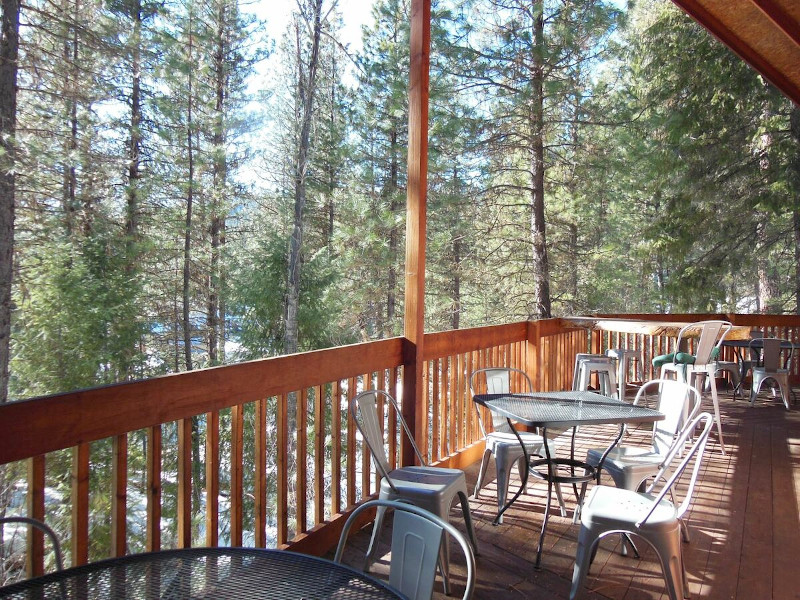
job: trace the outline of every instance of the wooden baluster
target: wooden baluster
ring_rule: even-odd
[[[314,522],[317,526],[325,521],[325,468],[325,409],[326,403],[325,392],[322,386],[314,386],[314,393],[314,460],[315,464],[314,479]]]
[[[440,417],[441,405],[439,391],[439,368],[440,362],[438,358],[430,361],[429,368],[431,371],[431,381],[432,395],[431,399],[432,415],[432,451],[436,457],[441,456],[441,425],[442,421]]]
[[[307,523],[307,450],[308,442],[307,438],[308,416],[308,388],[303,388],[300,392],[297,402],[296,413],[297,444],[296,449],[296,478],[295,482],[296,496],[296,534],[303,533],[308,530]]]
[[[27,504],[27,516],[45,522],[45,488],[46,460],[44,454],[30,458],[27,462],[27,468],[28,490],[26,498]],[[29,526],[27,538],[27,572],[29,577],[36,577],[44,574],[44,533],[40,530]]]
[[[83,443],[73,448],[71,480],[72,514],[72,529],[71,542],[72,566],[85,565],[88,561],[89,515],[89,481],[90,449],[88,443]]]
[[[127,434],[122,434],[113,438],[112,461],[112,489],[111,526],[111,548],[112,556],[118,557],[126,555],[127,529],[127,491],[128,477],[127,470],[128,438]]]
[[[370,495],[371,465],[371,458],[369,449],[366,443],[362,442],[361,480],[362,500]],[[371,377],[368,373],[362,376],[362,390],[367,390],[372,389],[372,384]],[[381,398],[377,398],[379,407]]]
[[[397,444],[398,416],[393,410],[389,412],[388,425],[390,433],[391,431],[390,442],[392,445],[390,464],[391,468],[397,468],[397,462],[398,453]],[[391,380],[389,392],[393,398],[397,399],[397,394],[398,388],[397,384],[398,380],[398,367],[393,367],[391,371]]]
[[[267,507],[267,465],[266,461],[267,455],[267,399],[261,399],[256,402],[255,430],[254,432],[255,442],[254,458],[255,466],[254,480],[255,546],[260,547],[266,547]]]
[[[182,548],[189,548],[192,544],[192,419],[188,418],[177,421],[178,435],[178,455],[177,468],[178,472],[177,505],[177,547]]]
[[[213,547],[218,545],[218,525],[219,513],[218,509],[220,456],[219,451],[219,411],[214,411],[206,414],[206,444],[205,448],[206,462],[206,512],[205,516],[206,526],[206,546]]]
[[[161,495],[162,491],[161,474],[162,433],[160,424],[149,428],[147,442],[147,512],[146,535],[146,551],[157,551],[161,549]]]
[[[282,545],[288,543],[288,421],[288,394],[280,394],[278,398],[277,439],[277,520],[278,529],[277,534],[277,545]]]
[[[342,449],[341,386],[340,381],[337,380],[332,383],[331,390],[331,421],[332,425],[331,436],[332,455],[331,466],[331,478],[332,482],[331,499],[331,515],[339,514],[341,510],[341,483],[342,473],[341,469]]]
[[[231,458],[230,509],[230,543],[234,546],[241,546],[243,541],[243,434],[244,406],[240,404],[231,407]]]
[[[350,408],[352,401],[356,394],[356,379],[352,377],[348,380],[347,389],[347,452],[346,456],[347,502],[348,507],[354,505],[356,501],[355,487],[356,477],[356,430],[355,423]]]

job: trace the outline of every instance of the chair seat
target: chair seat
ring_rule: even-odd
[[[602,525],[606,526],[618,524],[622,527],[635,531],[635,524],[645,518],[652,507],[656,497],[651,494],[646,494],[609,486],[600,485],[593,488],[584,504],[581,516],[581,523],[588,527]],[[660,529],[670,529],[678,527],[677,509],[670,501],[663,499],[651,516],[639,529],[655,530]]]
[[[396,469],[389,473],[391,481],[402,496],[428,496],[432,494],[440,494],[446,489],[463,481],[465,486],[465,474],[462,470],[436,467],[418,466],[409,466]],[[389,494],[395,495],[387,478],[383,478],[381,485],[381,491],[386,490]]]
[[[519,455],[522,456],[522,449],[518,440],[515,434],[508,432],[492,432],[486,435],[486,445],[492,452],[496,452],[501,449],[507,450],[516,450]],[[544,451],[544,439],[538,434],[527,432],[519,432],[526,449],[530,454],[539,454]],[[553,440],[549,440],[548,444],[551,452],[553,452],[555,447]],[[504,448],[509,445],[508,449]]]
[[[656,472],[664,460],[665,456],[646,447],[626,446],[618,446],[608,455],[603,463],[602,471],[610,475],[617,487],[635,491],[650,477]],[[594,466],[598,465],[605,449],[599,448],[592,448],[587,453],[587,463]]]
[[[608,455],[603,464],[603,469],[614,467],[621,469],[643,465],[650,467],[660,464],[664,460],[665,456],[647,447],[631,446],[616,446]],[[595,467],[598,463],[605,449],[599,448],[593,448],[588,450],[587,455],[587,461]]]

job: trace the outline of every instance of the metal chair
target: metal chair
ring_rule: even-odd
[[[463,600],[471,598],[475,583],[475,559],[472,548],[462,533],[445,520],[430,512],[405,502],[378,499],[363,503],[350,514],[343,528],[334,558],[335,562],[341,563],[343,554],[350,529],[363,511],[374,508],[381,510],[394,509],[394,514],[391,549],[389,584],[411,600],[429,600],[432,596],[437,564],[445,541],[445,532],[458,542],[465,556],[467,570]]]
[[[611,397],[618,397],[617,390],[616,363],[615,359],[611,356],[587,354],[576,354],[576,360],[573,378],[573,390],[581,390],[585,391],[589,389],[589,382],[592,373],[596,373],[601,394]]]
[[[402,415],[394,398],[383,390],[366,390],[355,396],[350,405],[351,413],[358,429],[371,454],[377,470],[381,476],[379,496],[380,500],[404,500],[435,514],[448,521],[451,506],[457,498],[460,503],[468,535],[476,554],[478,554],[476,540],[469,507],[465,474],[462,470],[427,466]],[[419,466],[406,466],[392,469],[385,448],[383,423],[379,419],[376,401],[379,396],[384,397],[394,411],[418,459]],[[378,506],[373,530],[367,554],[366,569],[374,560],[386,510],[386,506]],[[444,543],[442,565],[445,593],[449,593],[448,566],[449,544]]]
[[[661,367],[661,378],[665,380],[667,373],[674,373],[677,378],[699,390],[703,389],[707,377],[710,385],[721,452],[725,454],[718,395],[715,374],[715,361],[721,349],[721,344],[727,334],[732,329],[732,325],[729,321],[715,320],[709,320],[692,323],[682,328],[679,333],[676,343],[676,350]],[[697,331],[699,327],[700,333],[693,355],[680,351],[684,338],[688,338],[693,331]],[[655,361],[667,357],[658,357]]]
[[[702,413],[684,428],[668,458],[645,493],[607,486],[599,485],[592,489],[581,513],[581,524],[569,600],[575,600],[583,590],[595,549],[600,540],[609,534],[627,533],[641,538],[648,542],[656,552],[662,567],[670,600],[683,600],[687,589],[685,569],[681,546],[681,519],[690,504],[709,434],[714,421],[710,413]],[[691,476],[682,500],[678,506],[666,498],[668,494],[676,495],[678,491],[675,485],[692,462]],[[702,427],[702,432],[681,461],[674,465],[686,441],[697,427]]]
[[[613,358],[617,361],[617,382],[619,393],[619,399],[625,402],[628,384],[628,374],[632,367],[639,383],[643,382],[642,366],[642,353],[638,350],[627,348],[611,348],[606,350],[606,356]]]
[[[0,518],[0,524],[23,523],[38,529],[48,536],[53,546],[57,570],[60,571],[64,569],[62,553],[60,543],[56,534],[53,529],[40,520],[27,517],[17,516]]]
[[[497,500],[498,510],[505,505],[512,466],[517,464],[521,477],[524,471],[524,453],[519,441],[509,426],[506,418],[492,413],[492,431],[487,432],[483,422],[480,407],[476,404],[479,425],[485,440],[486,445],[473,494],[473,498],[477,498],[485,478],[490,458],[494,455],[497,475]],[[486,393],[495,394],[510,394],[512,377],[526,383],[523,392],[533,392],[533,385],[526,373],[518,369],[507,367],[480,368],[471,374],[469,384],[473,396],[481,390],[479,378],[483,377]],[[519,431],[519,435],[523,442],[528,455],[544,456],[544,438],[536,433]],[[551,454],[555,453],[556,447],[552,438],[547,440]],[[558,493],[563,515],[567,513],[558,488]],[[503,522],[501,514],[497,522]]]
[[[786,409],[789,410],[789,396],[791,389],[789,383],[789,368],[783,368],[783,364],[788,366],[793,354],[793,348],[789,341],[778,338],[764,338],[757,341],[759,345],[763,345],[763,364],[752,367],[752,384],[750,392],[750,403],[752,407],[764,383],[770,380],[774,381],[778,385],[783,403]],[[754,340],[751,340],[749,348],[752,356]],[[785,351],[789,352],[781,362],[781,356]],[[784,343],[788,347],[781,347]]]
[[[616,487],[634,491],[640,491],[648,479],[658,474],[665,461],[673,452],[676,439],[680,439],[682,426],[693,421],[701,407],[701,394],[695,389],[682,381],[656,379],[645,383],[636,394],[633,404],[638,405],[643,396],[649,392],[656,391],[658,395],[656,410],[664,414],[666,419],[654,423],[650,447],[623,445],[614,447],[605,457],[602,470],[611,476]],[[608,448],[592,448],[587,451],[587,463],[597,467]],[[682,521],[684,540],[689,541],[688,529]],[[627,554],[627,544],[623,540],[622,555]],[[633,551],[638,556],[635,546]]]

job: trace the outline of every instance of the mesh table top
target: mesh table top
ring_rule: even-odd
[[[380,581],[353,569],[324,559],[288,551],[242,548],[197,548],[147,553],[106,560],[54,573],[0,588],[0,598],[38,599],[102,599],[106,598],[145,599],[155,598],[162,599],[252,599],[259,598],[305,600],[328,598],[346,600],[396,598],[404,597]]]
[[[664,418],[663,414],[655,410],[630,404],[591,392],[583,391],[561,391],[557,392],[542,392],[523,394],[479,394],[474,396],[475,402],[487,407],[491,411],[529,426],[540,427],[574,427],[579,425],[633,423],[655,422]]]

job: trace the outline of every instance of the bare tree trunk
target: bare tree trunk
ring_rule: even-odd
[[[191,239],[194,181],[194,152],[192,135],[193,123],[193,74],[190,68],[188,74],[187,117],[186,132],[188,163],[188,187],[187,191],[184,242],[183,273],[183,336],[185,367],[187,371],[193,370],[192,349],[192,330],[190,318],[190,286],[191,264]],[[190,65],[193,52],[193,19],[190,7],[189,22],[189,41],[188,52]]]
[[[544,74],[544,24],[542,3],[538,2],[534,8],[535,19],[533,28],[534,42],[533,95],[530,106],[530,123],[532,138],[531,154],[530,158],[532,182],[531,191],[531,237],[533,256],[532,264],[534,293],[534,306],[531,319],[551,318],[551,312],[549,264],[545,227],[544,174],[544,96],[543,92]]]
[[[389,233],[389,258],[387,290],[386,321],[382,330],[386,338],[393,334],[393,324],[396,312],[398,247],[400,234],[398,225],[395,223],[394,216],[400,208],[397,191],[398,187],[399,166],[398,151],[398,127],[396,119],[392,118],[394,124],[390,134],[390,178],[388,184],[384,190],[385,194],[389,196],[389,206],[392,217],[392,224]]]
[[[286,333],[286,352],[290,354],[298,351],[299,344],[298,333],[298,315],[301,272],[304,212],[306,201],[306,180],[312,116],[313,111],[321,32],[321,18],[322,0],[309,0],[301,6],[301,17],[311,29],[311,49],[306,71],[303,60],[300,23],[295,24],[297,65],[298,71],[298,96],[301,108],[300,121],[300,132],[294,170],[294,221],[289,250],[289,260],[287,294]]]
[[[131,114],[128,165],[128,185],[126,191],[126,220],[125,224],[126,240],[129,261],[128,268],[133,268],[139,234],[139,189],[141,158],[142,134],[141,130],[142,112],[141,87],[141,52],[142,12],[141,1],[137,1],[131,12],[133,22],[131,70],[132,85],[131,98]]]
[[[208,350],[210,364],[218,364],[220,340],[224,327],[220,327],[221,314],[220,309],[221,244],[225,218],[221,206],[227,182],[227,158],[225,154],[224,113],[225,107],[224,102],[227,88],[226,53],[226,22],[226,1],[219,0],[217,15],[216,48],[214,59],[216,96],[215,108],[216,122],[213,137],[213,170],[214,192],[212,198],[211,221],[210,227],[211,239],[208,310]]]
[[[791,135],[795,142],[795,146],[794,155],[791,161],[794,195],[793,221],[794,239],[795,271],[794,275],[795,279],[794,283],[795,289],[795,313],[800,315],[800,106],[793,104],[790,116],[790,127]]]
[[[78,39],[77,24],[79,5],[79,0],[75,0],[75,7],[74,22],[66,26],[72,30],[65,38],[63,50],[64,63],[72,67],[66,70],[64,91],[68,108],[69,116],[70,133],[66,140],[66,152],[67,162],[64,167],[62,186],[62,200],[67,233],[71,236],[76,231],[77,213],[77,171],[75,163],[78,145],[77,93]]]
[[[2,29],[0,37],[0,403],[6,402],[8,398],[11,320],[12,307],[11,296],[12,287],[15,209],[15,143],[17,96],[17,67],[19,36],[19,18],[20,8],[18,0],[2,0]],[[0,542],[2,542],[2,529],[0,529]]]

